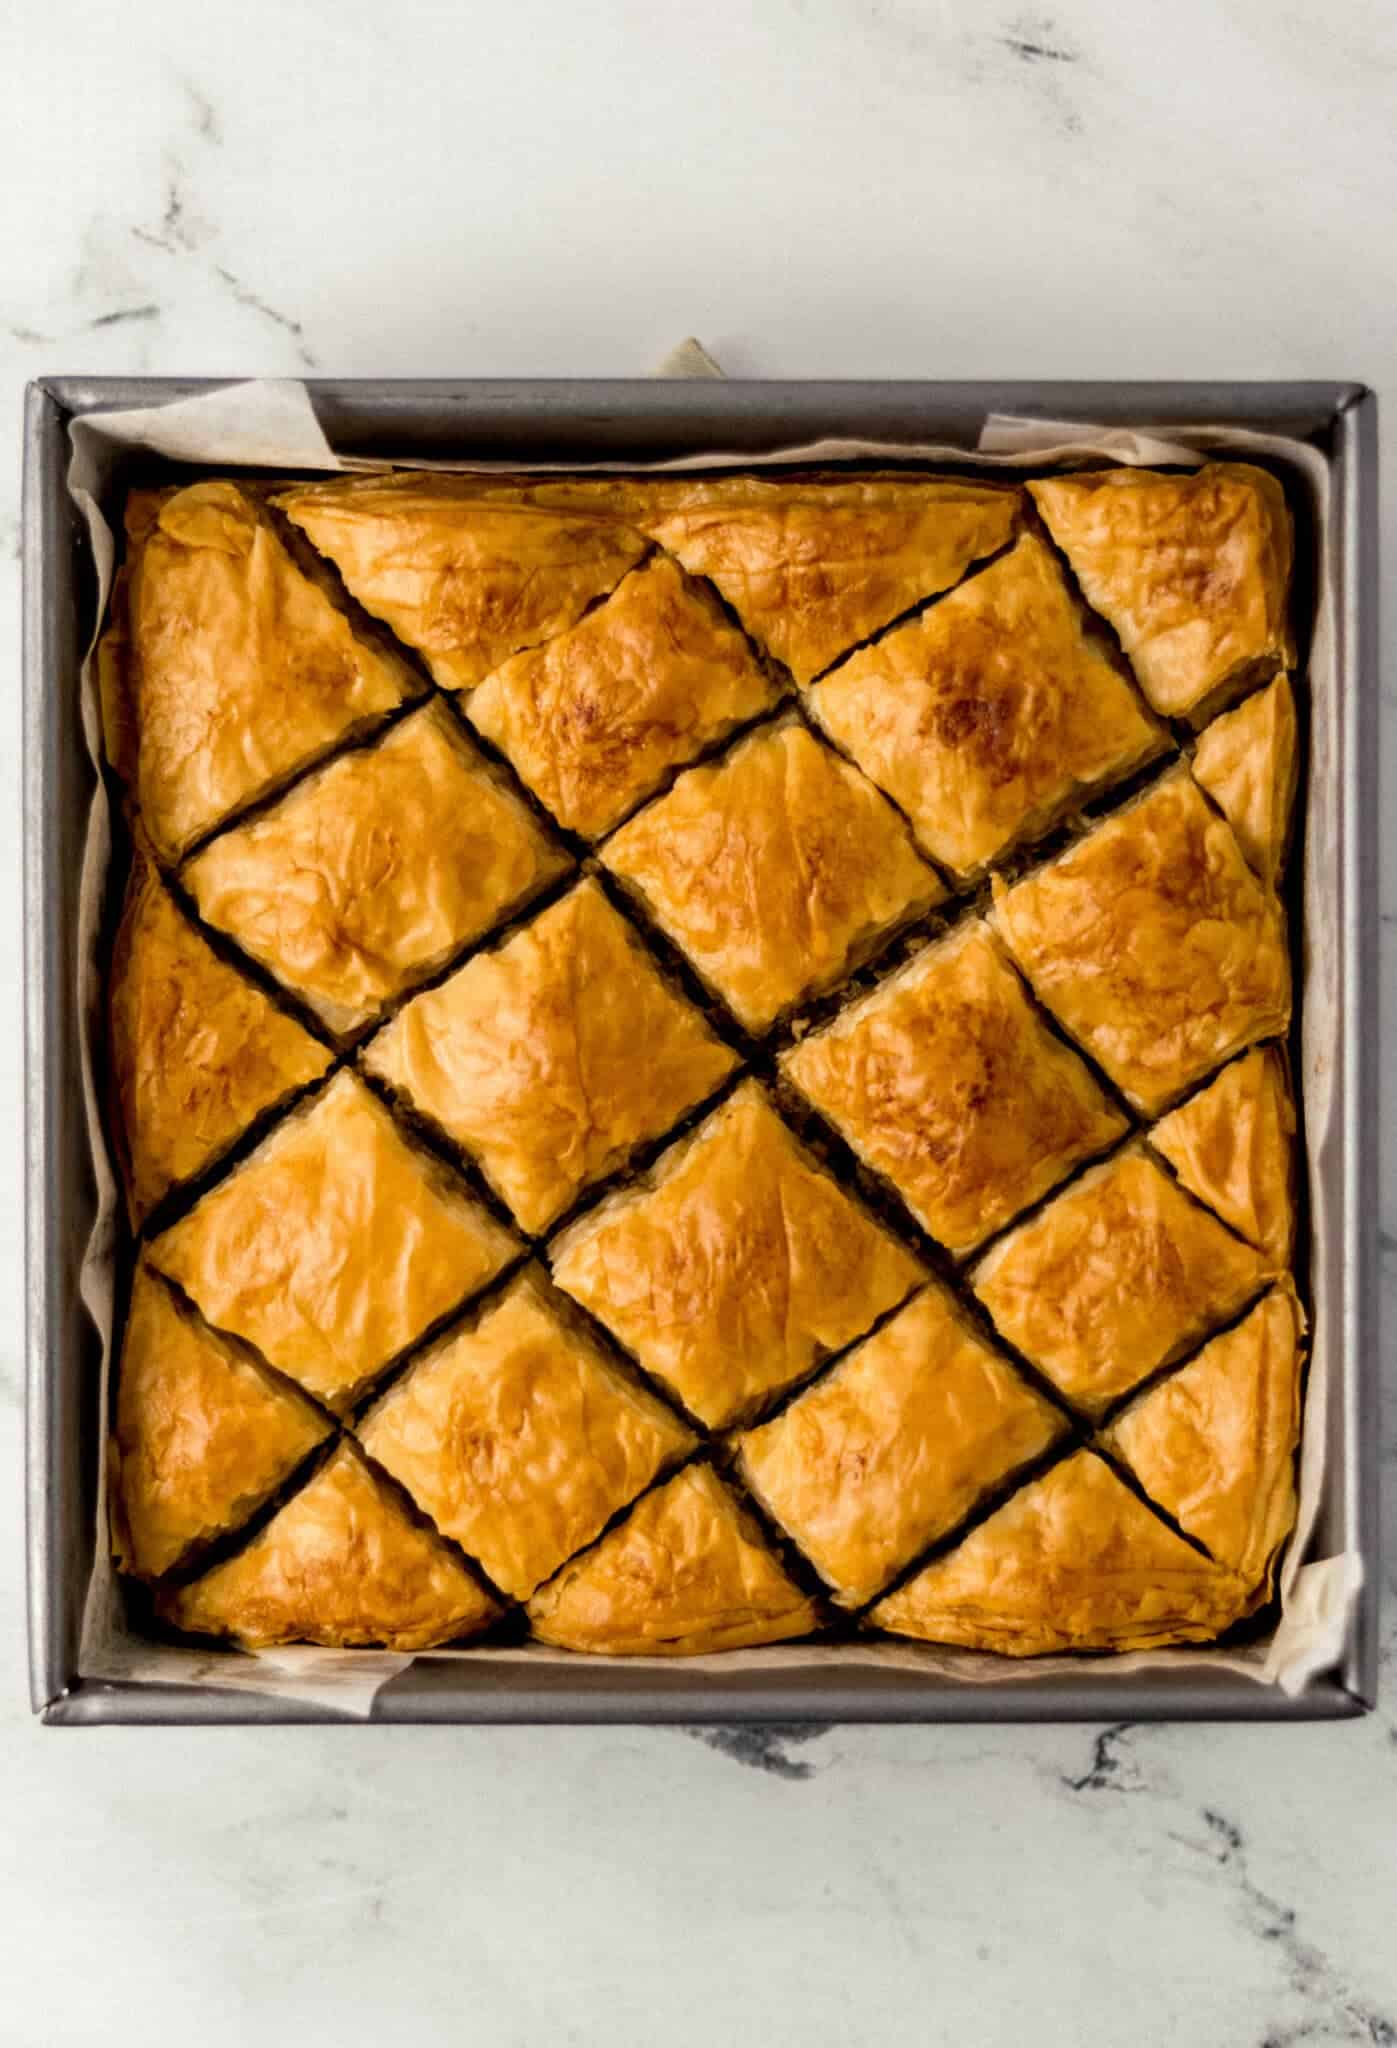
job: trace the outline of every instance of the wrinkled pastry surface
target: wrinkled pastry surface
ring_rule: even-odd
[[[808,1633],[818,1622],[817,1608],[790,1579],[732,1494],[706,1465],[687,1469],[646,1496],[623,1523],[536,1593],[528,1608],[534,1633],[545,1642],[576,1651],[617,1655],[684,1655],[768,1643]]]
[[[913,1287],[921,1274],[915,1260],[800,1147],[755,1082],[745,1082],[721,1108],[658,1163],[647,1187],[623,1191],[584,1217],[551,1248],[554,1276],[709,1427],[723,1426],[855,1338]]]
[[[1140,708],[1132,689],[1085,630],[1048,548],[1027,535],[1010,551],[924,612],[836,667],[810,692],[810,706],[824,728],[908,814],[924,847],[943,865],[968,877],[1018,841],[1045,832],[1071,800],[1113,776],[1122,777],[1166,743]]]
[[[1046,1450],[1067,1425],[1065,1419],[1023,1381],[1003,1357],[979,1337],[945,1291],[933,1282],[775,1419],[740,1438],[742,1475],[846,1604],[861,1604],[922,1549],[960,1523],[985,1493]]]
[[[1289,1024],[1291,991],[1284,913],[1249,869],[1228,824],[1213,812],[1184,769],[1172,771],[1138,800],[1093,829],[1078,844],[1010,889],[996,881],[994,921],[1038,996],[1141,1110],[1155,1113],[1234,1052],[1252,1041],[1282,1034]]]
[[[494,1583],[520,1599],[597,1536],[608,1520],[694,1442],[688,1430],[559,1311],[556,1298],[535,1276],[524,1276],[470,1328],[445,1339],[415,1363],[358,1429],[368,1453],[404,1485],[437,1526],[483,1564]]]
[[[712,1034],[699,1012],[664,980],[595,881],[587,880],[489,953],[478,954],[439,987],[413,999],[370,1044],[364,1062],[471,1153],[527,1231],[540,1231],[557,1218],[580,1191],[714,1090],[736,1064],[735,1055]]]
[[[865,998],[782,1055],[782,1069],[867,1163],[892,1183],[927,1230],[956,1254],[964,1254],[1045,1193],[1079,1161],[1105,1149],[1128,1125],[1079,1058],[1043,1025],[983,921],[970,921],[922,952]]]
[[[798,725],[784,724],[752,734],[717,764],[688,769],[670,790],[619,829],[602,850],[606,866],[640,892],[655,918],[750,1031],[761,1032],[789,1005],[835,980],[864,944],[914,911],[941,901],[945,888],[918,855],[904,821],[869,781]]]
[[[945,1556],[929,1565],[872,1610],[873,1621],[896,1633],[1020,1657],[1067,1650],[1129,1650],[1173,1642],[1210,1640],[1246,1610],[1246,1587],[1236,1575],[1211,1562],[1177,1536],[1091,1451],[1083,1449],[1020,1491]]]
[[[273,1518],[247,1548],[191,1584],[168,1593],[163,1604],[169,1619],[190,1632],[231,1637],[251,1649],[299,1641],[335,1645],[377,1645],[407,1651],[429,1648],[478,1631],[496,1617],[498,1607],[441,1540],[412,1521],[357,1454],[343,1443],[315,1476]]]

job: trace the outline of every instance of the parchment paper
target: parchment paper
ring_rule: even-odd
[[[1042,469],[1057,460],[1101,457],[1128,464],[1190,463],[1206,452],[1276,456],[1292,466],[1309,490],[1325,573],[1319,590],[1308,671],[1311,729],[1303,898],[1306,927],[1300,1097],[1312,1172],[1311,1206],[1321,1222],[1325,1178],[1319,1167],[1338,1136],[1330,1048],[1335,1043],[1336,931],[1327,910],[1336,863],[1337,681],[1328,557],[1331,482],[1324,457],[1303,442],[1238,429],[1110,430],[1089,422],[1047,422],[991,416],[983,424],[977,459],[987,467]],[[797,1644],[686,1659],[685,1675],[720,1680],[740,1670],[824,1670],[863,1666],[911,1669],[960,1681],[999,1684],[1090,1670],[1093,1678],[1159,1669],[1226,1669],[1293,1693],[1338,1657],[1364,1568],[1357,1554],[1309,1557],[1325,1476],[1331,1364],[1325,1353],[1325,1317],[1316,1314],[1302,1434],[1298,1523],[1280,1574],[1281,1619],[1270,1640],[1230,1653],[1205,1648],[1137,1652],[1084,1663],[1066,1656],[1014,1661],[973,1652],[881,1640],[862,1645]],[[153,408],[105,414],[73,422],[69,487],[89,526],[99,582],[98,628],[105,617],[115,559],[113,477],[124,454],[141,449],[207,469],[243,465],[302,471],[412,467],[474,472],[606,469],[616,463],[418,462],[400,464],[340,457],[328,446],[303,383],[265,379]],[[110,1555],[105,1434],[102,1427],[94,1569],[86,1603],[79,1666],[82,1677],[196,1684],[324,1705],[351,1716],[367,1716],[380,1687],[414,1660],[398,1653],[300,1648],[251,1653],[159,1646],[131,1632]],[[97,1108],[100,1001],[96,948],[111,856],[111,824],[104,786],[99,775],[85,842],[79,922],[79,978],[85,1029],[83,1083],[99,1198],[98,1214],[80,1277],[81,1294],[102,1335],[102,1417],[107,1414],[119,1191]],[[878,458],[965,463],[963,447],[830,439],[762,454],[715,452],[626,468],[660,471]],[[519,1667],[578,1662],[570,1653],[533,1646],[434,1651],[431,1658],[487,1659]],[[659,374],[703,377],[723,374],[697,342],[689,341],[667,358]],[[102,741],[91,647],[82,677],[82,717],[95,765]],[[1318,1229],[1311,1285],[1318,1306],[1331,1282]],[[627,1663],[673,1667],[671,1659],[633,1659]]]

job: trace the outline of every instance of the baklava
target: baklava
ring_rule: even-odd
[[[99,658],[106,740],[132,854],[112,952],[102,1089],[131,1224],[107,1458],[114,1554],[166,1625],[244,1646],[547,1646],[554,1655],[684,1656],[786,1643],[819,1657],[862,1635],[1021,1657],[1209,1642],[1266,1609],[1294,1521],[1306,1321],[1293,1276],[1298,1198],[1285,871],[1300,767],[1284,492],[1263,469],[1219,462],[1186,474],[1113,469],[1012,481],[863,468],[712,474],[371,475],[273,486],[213,478],[130,497],[118,594]]]

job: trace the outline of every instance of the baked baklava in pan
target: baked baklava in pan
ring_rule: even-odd
[[[1286,869],[1301,762],[1285,492],[1266,469],[1212,462],[1185,473],[1105,468],[1008,481],[860,469],[689,477],[391,475],[276,486],[216,478],[130,497],[124,561],[98,663],[107,746],[132,852],[108,973],[107,1107],[131,1225],[109,1455],[114,1555],[165,1627],[253,1647],[294,1642],[420,1650],[485,1640],[620,1657],[897,1637],[1015,1656],[1214,1642],[1266,1607],[1293,1522],[1305,1347]]]

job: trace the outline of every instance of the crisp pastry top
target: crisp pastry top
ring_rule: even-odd
[[[551,1252],[555,1280],[604,1324],[709,1427],[725,1427],[858,1336],[911,1290],[921,1276],[916,1261],[804,1151],[754,1082],[747,1081],[693,1133],[666,1153],[643,1184],[613,1196],[564,1233]]]
[[[1303,724],[1287,672],[1291,528],[1282,487],[1264,470],[1223,462],[1183,475],[1125,469],[1016,484],[892,470],[366,475],[279,486],[225,479],[130,496],[127,549],[97,661],[103,723],[135,851],[111,964],[105,1100],[131,1214],[133,1283],[108,1425],[115,1556],[177,1626],[244,1644],[443,1646],[510,1616],[511,1637],[602,1656],[687,1655],[779,1642],[851,1624],[1016,1656],[1209,1640],[1262,1605],[1293,1522],[1304,1321],[1294,1290],[1296,1119],[1287,1055],[1292,945],[1281,895]]]
[[[368,1453],[405,1487],[438,1528],[479,1560],[496,1585],[523,1599],[567,1559],[595,1539],[609,1520],[652,1481],[660,1469],[694,1448],[694,1438],[679,1420],[608,1357],[540,1278],[528,1272],[470,1326],[445,1338],[413,1364],[357,1429]]]
[[[750,1032],[761,1033],[789,1006],[835,981],[883,933],[944,897],[944,887],[918,855],[903,819],[870,782],[797,723],[781,723],[752,733],[715,765],[694,767],[617,832],[601,851],[606,866],[640,894],[653,916]]]
[[[1238,1577],[1209,1560],[1173,1532],[1090,1450],[1078,1451],[1016,1494],[944,1557],[927,1566],[873,1609],[872,1620],[888,1630],[930,1641],[1023,1656],[1070,1650],[1125,1650],[1213,1638],[1245,1612],[1247,1589]]]
[[[1106,1435],[1106,1446],[1131,1467],[1147,1492],[1220,1563],[1234,1570],[1259,1599],[1267,1595],[1276,1554],[1296,1520],[1295,1453],[1299,1436],[1303,1317],[1288,1279],[1272,1289],[1242,1323],[1211,1341],[1194,1359],[1131,1404],[1115,1421]]]
[[[132,494],[127,509],[128,559],[99,661],[107,751],[116,771],[135,793],[146,833],[161,856],[173,861],[210,828],[421,688],[405,660],[358,637],[326,592],[294,563],[258,501],[232,481],[207,481],[173,492]]]
[[[1284,1033],[1290,1017],[1290,971],[1283,911],[1248,868],[1229,825],[1216,814],[1181,766],[1066,852],[1010,889],[995,880],[995,922],[1037,995],[1139,1108],[1154,1114],[1231,1054],[1256,1040]]]
[[[786,1529],[846,1605],[869,1600],[913,1556],[958,1524],[987,1492],[1043,1453],[1067,1427],[1066,1419],[1022,1380],[1005,1359],[978,1335],[948,1292],[933,1282],[778,1416],[740,1439],[740,1471],[761,1502]]]
[[[275,502],[335,566],[356,599],[423,656],[436,681],[449,691],[470,688],[520,648],[542,643],[575,624],[590,604],[610,591],[647,551],[647,539],[615,518],[602,499],[548,506],[515,489],[481,489],[472,479],[406,473],[299,487],[281,495]]]
[[[194,1547],[238,1525],[281,1485],[333,1426],[326,1417],[178,1303],[166,1283],[142,1260],[136,1267],[122,1345],[110,1466],[117,1552],[127,1571],[150,1578],[168,1571]]]
[[[924,847],[943,865],[968,878],[1020,840],[1041,836],[1075,798],[1109,778],[1123,776],[1168,743],[1084,623],[1048,547],[1030,534],[935,605],[834,668],[809,694],[810,707],[824,728],[907,813]]]
[[[818,1608],[789,1578],[751,1518],[709,1466],[690,1467],[644,1497],[628,1518],[535,1594],[528,1609],[534,1633],[544,1642],[576,1651],[617,1655],[684,1655],[756,1645],[806,1634],[819,1624]]]
[[[595,880],[587,879],[492,951],[477,954],[439,987],[413,999],[369,1045],[363,1063],[470,1152],[527,1231],[545,1230],[589,1183],[605,1175],[644,1142],[658,1137],[721,1083],[737,1064],[736,1055],[712,1034],[700,1013],[668,984]]]
[[[1224,1069],[1216,1079],[1156,1124],[1148,1135],[1152,1144],[1173,1167],[1184,1187],[1281,1266],[1292,1257],[1295,1233],[1294,1160],[1295,1110],[1284,1057],[1277,1047],[1256,1048]]]
[[[1028,486],[1040,513],[1067,558],[1089,603],[1113,625],[1154,708],[1169,716],[1193,714],[1220,688],[1263,661],[1287,663],[1292,651],[1287,618],[1293,532],[1282,486],[1269,472],[1246,464],[1211,462],[1190,473],[1173,474],[1126,468],[1034,481]]]
[[[448,1170],[407,1143],[389,1114],[356,1076],[346,1070],[278,1127],[253,1154],[150,1247],[153,1262],[183,1287],[211,1324],[240,1336],[328,1405],[341,1409],[403,1349],[497,1273],[517,1248],[510,1236]]]
[[[320,1470],[243,1550],[191,1584],[167,1592],[161,1608],[177,1626],[194,1633],[231,1637],[250,1649],[298,1641],[333,1645],[381,1645],[403,1651],[427,1649],[479,1631],[498,1615],[498,1607],[444,1542],[414,1521],[348,1443],[343,1441]]]
[[[772,479],[736,476],[660,486],[647,521],[648,531],[692,573],[710,578],[753,636],[806,684],[842,654],[920,602],[957,582],[971,564],[1003,547],[1012,533],[1021,499],[1013,487],[960,480],[817,476]]]
[[[973,1289],[1004,1336],[1055,1383],[1075,1406],[1095,1416],[1142,1379],[1239,1311],[1275,1272],[1270,1260],[1234,1235],[1179,1189],[1170,1176],[1143,1152],[1132,1148],[1089,1172],[993,1247],[972,1272]]]
[[[1105,1149],[1129,1127],[1081,1060],[1043,1025],[983,921],[965,922],[781,1057],[782,1071],[837,1128],[866,1163],[892,1183],[925,1228],[956,1254],[964,1254],[1041,1196],[1083,1159]]]
[[[626,577],[607,600],[557,638],[513,656],[486,679],[470,698],[470,720],[506,754],[525,782],[564,826],[593,839],[614,825],[677,766],[776,701],[777,687],[706,589],[689,581],[671,559],[658,557]]]
[[[131,875],[112,960],[109,1003],[112,1069],[119,1113],[118,1132],[132,1217],[138,1223],[173,1186],[203,1171],[266,1111],[326,1071],[333,1055],[298,1023],[280,1011],[256,985],[220,959],[173,899],[152,866],[138,858]]]
[[[1294,697],[1289,677],[1283,673],[1236,708],[1215,719],[1198,738],[1193,757],[1193,775],[1226,815],[1249,862],[1266,882],[1274,883],[1284,865],[1298,780],[1298,737]]]
[[[190,864],[184,877],[204,918],[222,929],[311,1006],[332,1030],[348,1033],[369,1021],[382,1006],[504,918],[568,866],[568,857],[464,735],[454,715],[439,700],[411,713],[372,746],[345,754],[300,783],[272,809],[214,839]]]

